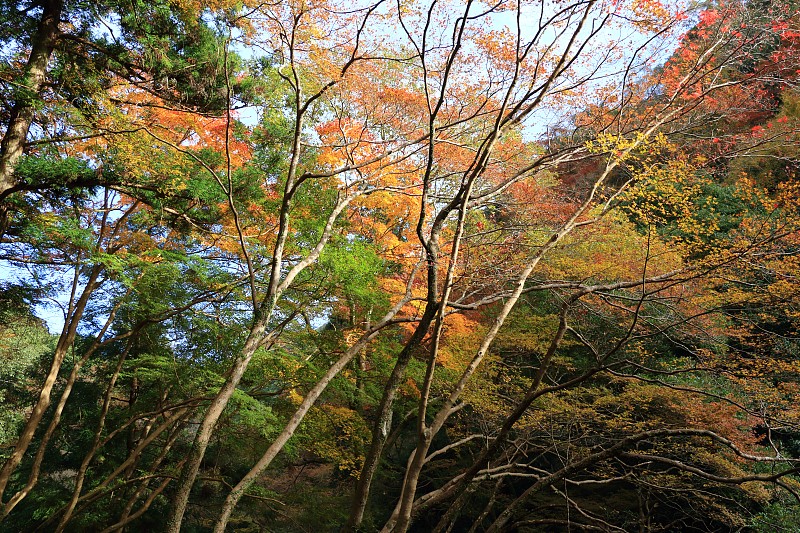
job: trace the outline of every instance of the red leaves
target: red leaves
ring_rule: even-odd
[[[777,32],[781,32],[787,29],[788,29],[789,25],[787,21],[773,21],[771,27],[772,31]]]
[[[710,9],[701,12],[699,16],[700,22],[697,26],[711,26],[722,17],[718,10]]]

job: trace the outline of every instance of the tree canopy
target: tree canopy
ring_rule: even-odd
[[[0,403],[0,529],[12,531],[484,531],[793,531],[800,519],[800,362],[798,277],[800,273],[800,11],[794,0],[687,3],[650,0],[350,1],[36,0],[0,5]]]

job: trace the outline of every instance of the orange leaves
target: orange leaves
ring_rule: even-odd
[[[642,25],[645,29],[657,30],[669,24],[673,18],[673,14],[670,12],[669,7],[659,0],[634,0],[631,5],[632,10],[634,15],[639,18],[638,24]]]
[[[474,347],[480,340],[484,328],[480,322],[462,314],[446,317],[443,333],[443,340],[437,363],[445,368],[455,371],[462,371],[474,355]]]
[[[516,37],[507,26],[503,28],[495,30],[490,30],[480,34],[476,37],[475,42],[485,58],[495,69],[512,71],[519,58],[519,53],[515,45]]]
[[[360,124],[350,118],[343,118],[325,122],[316,126],[316,131],[321,141],[320,154],[316,162],[323,167],[331,170],[358,162],[360,165],[359,170],[367,176],[387,163],[378,161],[371,165],[360,163],[380,157],[384,153],[385,147],[377,136],[373,134],[365,124]]]
[[[699,17],[699,27],[708,26],[712,25],[722,18],[723,15],[716,9],[707,9],[700,12]]]

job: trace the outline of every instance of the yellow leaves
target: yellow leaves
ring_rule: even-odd
[[[662,27],[669,24],[673,18],[672,14],[662,2],[658,0],[633,0],[631,3],[631,9],[633,13],[638,19],[634,23],[643,29],[648,30],[657,30]]]
[[[507,412],[509,408],[508,393],[509,389],[514,386],[513,377],[507,372],[508,368],[498,364],[500,358],[494,354],[489,354],[484,361],[483,371],[476,375],[473,380],[469,381],[462,397],[464,402],[472,406],[486,418],[491,418],[501,416]]]
[[[479,344],[482,332],[486,329],[480,323],[462,314],[455,314],[446,318],[443,330],[443,342],[436,362],[445,368],[458,371],[463,370],[475,354],[475,347]]]
[[[765,505],[774,499],[771,492],[763,483],[753,482],[745,482],[740,487],[753,499]],[[787,477],[786,482],[792,479]]]
[[[713,203],[706,206],[712,215],[700,221],[696,216],[699,201],[714,202],[713,197],[703,194],[703,187],[711,181],[697,175],[694,166],[681,159],[672,159],[661,165],[651,166],[638,175],[638,183],[622,196],[622,200],[626,203],[625,210],[636,219],[659,228],[674,222],[680,233],[687,237],[700,238],[709,236],[718,230],[713,213],[715,209]]]
[[[310,440],[314,444],[310,448],[314,454],[324,460],[332,462],[340,473],[350,477],[358,477],[364,458],[364,451],[369,441],[370,433],[367,423],[358,413],[346,407],[328,404],[323,404],[312,408],[305,419],[303,431],[304,437]]]
[[[624,137],[605,132],[601,132],[592,140],[586,142],[585,147],[591,153],[603,154],[607,153],[614,159],[620,162],[642,153],[652,153],[658,150],[668,149],[670,145],[664,134],[660,132],[653,136],[648,136],[641,132],[636,132],[630,137]]]
[[[749,377],[756,378],[770,375],[775,376],[783,375],[789,377],[800,376],[800,361],[792,359],[780,359],[781,356],[789,357],[793,354],[785,353],[779,353],[774,357],[756,357],[736,360],[731,358],[727,359],[727,365],[730,370],[742,377]],[[796,388],[797,384],[784,383],[779,387],[785,391],[791,392]]]
[[[552,339],[552,335],[558,324],[558,318],[554,315],[521,314],[519,315],[513,315],[506,325],[498,335],[494,345],[497,350],[511,349],[517,351],[525,351],[533,353],[545,353]]]
[[[544,258],[542,267],[549,277],[559,279],[598,280],[611,281],[637,279],[643,275],[643,269],[646,263],[648,277],[675,270],[684,265],[681,257],[655,235],[648,236],[640,233],[633,224],[618,214],[610,214],[597,222],[574,232],[565,238],[562,245]]]
[[[296,389],[291,389],[288,393],[288,399],[294,406],[298,406],[302,403],[303,399],[303,396],[302,396],[298,393]]]

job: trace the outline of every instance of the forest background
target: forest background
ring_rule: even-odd
[[[640,531],[795,531],[800,520],[799,345],[798,341],[800,74],[800,14],[795,0],[668,3],[655,0],[423,1],[38,0],[0,3],[1,142],[0,149],[0,526],[3,531]]]

